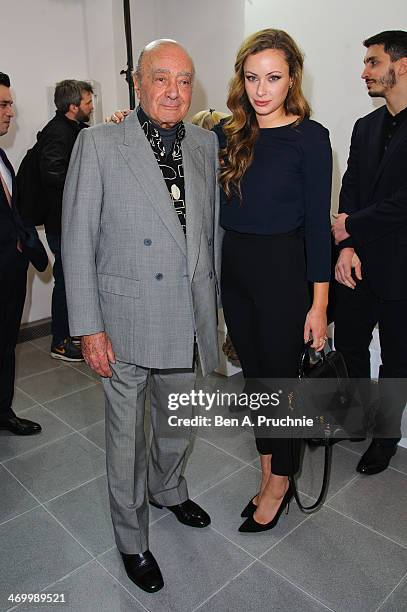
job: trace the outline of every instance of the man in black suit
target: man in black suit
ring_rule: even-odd
[[[15,362],[15,349],[26,293],[26,275],[29,259],[40,270],[44,270],[48,262],[47,256],[36,234],[30,233],[23,225],[16,207],[16,187],[14,171],[4,151],[0,147],[0,430],[7,430],[18,435],[29,435],[38,433],[42,430],[40,425],[31,421],[17,417],[12,408],[14,392]],[[13,102],[10,90],[10,81],[8,76],[0,71],[0,136],[7,134],[13,114]]]
[[[370,97],[384,97],[386,104],[356,122],[353,131],[347,169],[343,178],[338,216],[333,226],[334,237],[341,250],[336,267],[335,345],[344,355],[351,377],[361,380],[362,400],[368,400],[363,391],[370,376],[370,360],[369,347],[374,327],[379,324],[382,363],[379,373],[379,385],[380,399],[374,422],[372,442],[357,465],[357,471],[366,474],[376,474],[386,469],[400,439],[400,423],[406,400],[407,362],[407,326],[405,321],[407,310],[407,31],[386,31],[365,40],[363,44],[367,48],[362,75]]]

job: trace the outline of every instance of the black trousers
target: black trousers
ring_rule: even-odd
[[[52,296],[51,312],[52,318],[51,328],[52,336],[52,345],[57,346],[70,336],[67,305],[65,283],[62,264],[61,251],[61,238],[59,235],[47,234],[47,241],[52,252],[55,258],[53,268],[54,284]]]
[[[303,332],[306,315],[309,305],[309,290],[307,282],[303,239],[298,231],[270,236],[247,234],[227,231],[224,237],[222,255],[222,300],[225,319],[231,339],[238,354],[242,367],[247,389],[255,389],[255,379],[297,378],[299,357],[303,344]],[[298,472],[301,443],[298,439],[256,437],[256,445],[260,454],[272,454],[272,473],[280,475],[289,475]]]
[[[14,269],[5,271],[1,275],[2,284],[0,302],[0,421],[14,415],[11,407],[14,395],[15,365],[15,350],[25,299],[28,261],[21,253],[17,252]]]
[[[379,387],[380,403],[374,419],[373,436],[387,446],[396,445],[401,436],[400,429],[402,415],[407,399],[407,329],[405,325],[405,317],[407,310],[407,300],[391,301],[381,300],[371,292],[366,281],[358,281],[355,289],[351,289],[335,281],[335,346],[344,356],[350,377],[358,380],[362,400],[368,410],[370,381],[370,356],[369,347],[375,325],[379,323],[379,332],[382,364],[379,370]]]

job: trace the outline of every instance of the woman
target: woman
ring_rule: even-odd
[[[310,119],[310,108],[301,90],[303,56],[292,38],[282,30],[266,29],[247,37],[238,52],[227,104],[233,116],[214,128],[219,137],[221,161],[220,183],[222,187],[221,224],[225,231],[222,252],[222,300],[226,324],[240,360],[248,389],[255,390],[258,379],[297,378],[299,356],[304,343],[312,337],[312,348],[322,351],[326,338],[327,323],[326,314],[330,273],[330,198],[332,161],[328,130]],[[260,455],[262,474],[260,490],[241,513],[246,519],[238,531],[245,532],[263,531],[274,527],[293,495],[288,477],[299,469],[300,440],[263,438],[258,432],[255,442]],[[311,306],[309,288],[310,281],[313,288]]]

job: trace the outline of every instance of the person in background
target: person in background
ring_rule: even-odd
[[[294,40],[282,30],[265,29],[248,37],[238,51],[227,102],[232,116],[214,128],[219,138],[222,188],[220,222],[225,232],[222,251],[221,294],[225,319],[231,339],[239,357],[248,389],[255,389],[258,379],[295,379],[298,373],[299,356],[304,344],[311,339],[314,350],[322,350],[326,341],[327,323],[326,313],[331,262],[330,209],[332,159],[328,130],[310,118],[310,108],[301,90],[303,57]],[[260,489],[241,514],[247,518],[238,531],[257,532],[273,528],[293,495],[288,477],[299,470],[300,440],[262,437],[259,431],[255,441],[260,455],[262,474]],[[312,300],[309,304],[309,281],[313,286]]]
[[[93,110],[92,86],[85,81],[69,80],[64,80],[56,84],[54,95],[56,110],[55,116],[43,129],[39,138],[39,162],[43,192],[46,203],[47,215],[44,223],[48,244],[55,258],[53,269],[54,281],[51,312],[52,318],[51,330],[52,334],[51,349],[50,355],[55,359],[73,362],[83,361],[80,345],[80,339],[70,336],[67,308],[64,276],[61,257],[61,223],[63,191],[71,154],[75,142],[81,130],[87,127]]]
[[[362,78],[366,83],[368,96],[384,98],[385,105],[357,121],[354,125],[347,168],[343,177],[338,216],[333,226],[333,233],[340,252],[335,271],[335,347],[343,353],[351,377],[360,381],[363,403],[367,412],[369,408],[370,355],[369,348],[374,328],[378,322],[382,364],[379,370],[379,386],[380,400],[373,424],[373,439],[357,465],[357,471],[366,475],[376,474],[386,469],[401,437],[400,427],[407,396],[407,329],[405,323],[407,306],[407,31],[385,31],[369,38],[363,43],[366,48]]]
[[[194,115],[191,119],[191,123],[199,126],[205,129],[210,130],[222,120],[229,116],[229,114],[218,111],[214,109],[209,109],[200,111]]]
[[[38,423],[18,417],[12,409],[14,393],[15,365],[15,349],[25,300],[27,271],[29,260],[40,271],[44,271],[48,263],[47,255],[38,238],[32,244],[32,238],[24,227],[16,206],[16,184],[14,170],[4,150],[0,148],[0,311],[0,430],[6,430],[18,435],[30,435],[40,433],[42,428]],[[7,74],[0,72],[0,137],[7,134],[14,114],[12,97],[10,89],[10,80]]]

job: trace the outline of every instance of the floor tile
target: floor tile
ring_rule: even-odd
[[[190,611],[197,605],[250,564],[251,558],[247,554],[224,539],[209,528],[195,529],[181,525],[172,515],[156,523],[150,529],[150,548],[156,558],[163,573],[165,587],[153,597],[134,586],[126,576],[118,552],[113,550],[99,557],[99,561],[129,589],[150,611],[175,612]]]
[[[96,556],[109,549],[115,543],[110,515],[106,476],[102,476],[46,504],[46,506],[57,518],[84,546],[89,551]]]
[[[16,386],[15,389],[12,407],[15,413],[18,414],[30,407],[36,405],[36,402],[30,397]]]
[[[43,502],[63,493],[95,477],[102,475],[105,471],[105,454],[77,434],[73,434],[51,444],[6,462],[7,467],[27,488],[32,493]]]
[[[369,439],[359,442],[353,442],[349,440],[344,440],[337,444],[336,446],[345,448],[359,455],[362,455],[368,447],[370,443]],[[358,462],[358,459],[356,458],[356,462]]]
[[[24,411],[21,415],[24,418],[37,422],[41,425],[42,429],[41,433],[28,436],[19,436],[7,431],[0,431],[0,461],[4,461],[21,454],[39,447],[46,443],[51,442],[68,434],[73,430],[43,408],[37,405]]]
[[[325,507],[303,524],[263,557],[263,561],[337,612],[372,612],[399,581],[406,571],[407,563],[407,550]]]
[[[102,381],[99,375],[89,368],[89,367],[84,361],[82,362],[75,362],[67,363],[68,366],[84,374],[98,382]]]
[[[396,455],[392,458],[390,462],[390,466],[394,468],[407,474],[407,449],[402,447],[398,447]]]
[[[241,511],[258,490],[260,479],[260,473],[252,467],[247,467],[237,473],[198,497],[196,501],[210,514],[213,527],[228,538],[256,557],[261,555],[297,525],[306,518],[297,508],[295,503],[290,504],[290,510],[288,515],[283,514],[276,527],[266,533],[252,534],[243,534],[238,532],[238,528],[245,519],[240,517]],[[307,502],[311,500],[306,498]]]
[[[382,605],[377,612],[405,612],[406,608],[407,596],[407,576],[404,580],[395,590]]]
[[[30,345],[31,344],[49,353],[51,345],[52,337],[51,335],[47,335],[30,341]]]
[[[46,373],[20,380],[18,386],[31,397],[39,402],[44,402],[58,398],[64,395],[87,387],[93,384],[91,380],[76,370],[63,366]]]
[[[185,477],[187,482],[190,497],[193,498],[221,480],[221,479],[242,467],[243,463],[202,440],[196,438],[193,442],[191,454],[188,459],[185,471]]]
[[[93,386],[88,387],[59,399],[47,402],[46,408],[62,419],[75,429],[80,429],[90,426],[104,418],[104,395],[101,385],[93,384]]]
[[[205,440],[210,442],[221,449],[241,460],[249,462],[253,461],[258,455],[253,434],[244,427],[223,426],[217,427],[213,425],[207,427],[201,426],[194,431],[195,435]],[[226,418],[232,418],[236,416],[229,413]]]
[[[59,368],[61,367],[61,362],[51,358],[51,357],[30,343],[22,343],[17,345],[16,350],[16,378],[17,380],[21,378],[49,370]]]
[[[200,531],[179,524],[169,510],[150,507],[150,545],[160,564],[166,585],[160,593],[148,596],[133,585],[126,576],[114,542],[105,477],[104,402],[99,378],[83,363],[62,363],[49,358],[50,336],[18,345],[18,373],[26,377],[18,381],[13,408],[22,416],[41,423],[44,431],[37,436],[21,437],[0,431],[0,486],[0,532],[0,611],[10,606],[3,606],[2,594],[24,589],[35,593],[44,587],[48,593],[65,592],[69,603],[37,610],[84,612],[98,610],[113,612],[144,609],[172,612],[190,611],[207,599],[201,610],[248,612],[277,611],[292,612],[326,610],[321,602],[338,612],[374,612],[379,605],[381,612],[404,612],[407,593],[407,569],[406,548],[387,538],[406,543],[406,505],[407,449],[399,448],[387,471],[372,477],[363,477],[354,470],[369,441],[358,443],[342,442],[334,447],[330,490],[326,507],[310,518],[300,513],[293,501],[288,516],[283,515],[275,529],[265,533],[249,535],[238,533],[241,509],[256,492],[260,478],[259,463],[251,429],[200,428],[185,470],[190,493],[211,515],[213,525]],[[299,487],[314,497],[321,487],[323,454],[321,448],[314,453],[306,452]],[[238,393],[244,385],[241,374],[227,378],[214,374],[198,381],[198,387],[209,393]],[[36,501],[5,468],[16,470],[27,488],[44,501],[50,513],[36,506]],[[92,554],[99,554],[106,571],[84,551],[79,542]],[[215,411],[233,419],[234,415],[225,405]],[[272,567],[298,585],[298,589],[272,571]],[[121,586],[107,571],[120,578]],[[261,556],[261,560],[253,564],[253,556]],[[303,592],[310,591],[320,602]],[[52,371],[40,374],[44,366]],[[381,605],[393,588],[395,592]],[[27,612],[37,607],[26,605]],[[73,435],[72,427],[81,431]],[[311,499],[303,494],[306,504]],[[73,534],[72,539],[62,525]]]
[[[110,576],[106,572],[97,562],[93,561],[73,573],[66,578],[59,581],[54,585],[44,590],[43,594],[63,594],[67,603],[59,603],[48,604],[48,608],[44,608],[44,604],[29,604],[18,607],[19,611],[31,612],[35,610],[44,611],[44,609],[54,612],[97,612],[140,612],[144,609],[124,590],[122,586]]]
[[[360,522],[407,546],[407,475],[389,469],[382,473],[371,476],[363,476],[335,496],[328,504],[330,506]],[[397,491],[397,496],[393,493]]]
[[[299,477],[297,478],[298,489],[312,497],[317,497],[320,492],[322,484],[324,461],[324,448],[320,447],[310,450],[307,444],[305,450]],[[358,457],[335,444],[332,453],[332,466],[330,474],[328,493],[328,499],[358,474],[355,470]]]
[[[284,611],[295,612],[326,612],[326,608],[276,574],[271,570],[258,562],[256,562],[225,587],[200,608],[198,612],[230,612],[230,610],[245,612],[280,612]]]
[[[13,477],[5,468],[0,465],[0,523],[1,523],[17,516],[22,513],[38,505],[38,503]]]
[[[11,521],[0,527],[0,539],[1,543],[0,552],[0,609],[5,610],[11,607],[7,599],[10,593],[35,593],[64,576],[86,562],[91,558],[78,543],[42,508],[37,508]]]
[[[81,430],[81,434],[88,438],[88,439],[92,441],[98,446],[105,451],[106,446],[105,437],[105,421],[100,422],[95,424],[87,428]]]

